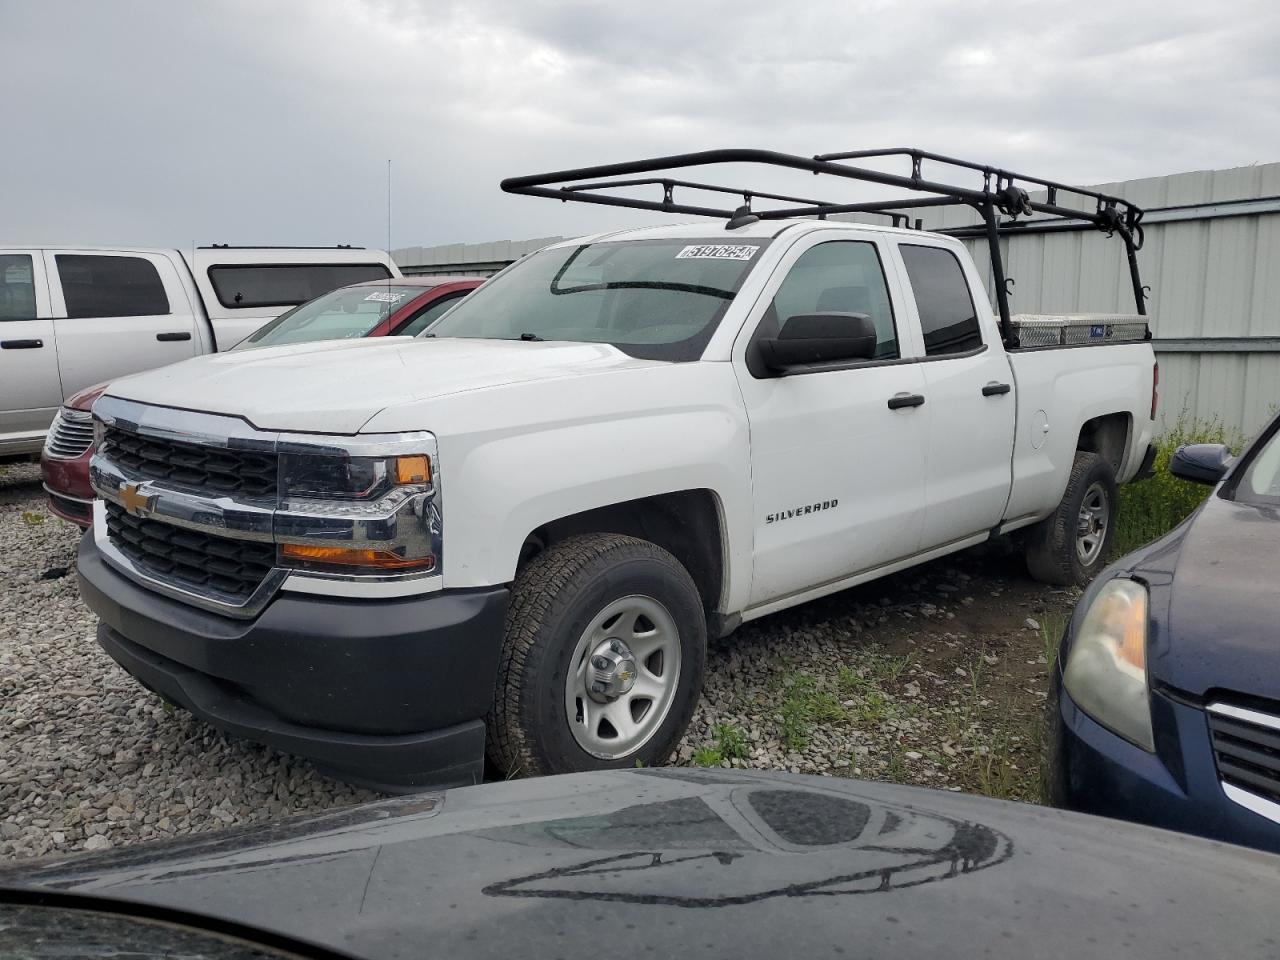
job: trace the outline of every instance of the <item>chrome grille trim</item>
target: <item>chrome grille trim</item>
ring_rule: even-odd
[[[114,462],[100,448],[90,462],[90,481],[98,496],[121,507],[133,506],[132,515],[215,537],[261,542],[351,546],[378,545],[409,536],[429,543],[436,563],[432,569],[405,574],[372,574],[341,577],[332,572],[275,566],[248,599],[193,591],[190,584],[168,579],[134,562],[110,540],[104,505],[95,505],[94,539],[107,562],[121,572],[167,596],[233,617],[254,618],[285,583],[304,592],[344,592],[325,588],[357,583],[398,594],[403,586],[415,592],[442,587],[442,533],[440,468],[436,438],[429,432],[343,436],[259,431],[240,418],[150,405],[104,396],[96,402],[93,415],[108,431],[115,429],[176,444],[203,446],[275,457],[285,453],[361,457],[424,453],[432,458],[432,484],[398,502],[385,514],[367,514],[355,509],[309,512],[304,502],[286,507],[279,492],[270,497],[224,494],[185,487]],[[126,485],[130,486],[130,505],[122,497]]]
[[[89,450],[94,441],[94,431],[92,415],[89,411],[74,410],[64,407],[59,410],[52,423],[46,440],[45,451],[46,455],[55,459],[76,459]]]
[[[1229,800],[1275,822],[1280,823],[1280,716],[1221,702],[1213,702],[1206,707],[1211,745],[1221,787]]]

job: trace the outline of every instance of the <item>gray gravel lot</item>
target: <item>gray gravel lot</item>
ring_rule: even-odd
[[[1015,559],[997,549],[934,564],[760,621],[711,646],[705,696],[675,761],[886,779],[1028,799],[1035,797],[1038,728],[1049,668],[1045,655],[1074,595],[1032,585]],[[306,763],[263,747],[227,738],[182,712],[173,712],[119,669],[95,644],[93,618],[78,598],[73,563],[78,530],[46,513],[35,466],[0,466],[0,858],[91,850],[250,823],[374,798],[374,794],[327,779]]]

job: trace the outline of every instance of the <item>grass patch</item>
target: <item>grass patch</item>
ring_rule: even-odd
[[[981,792],[985,795],[1000,799],[1020,799],[1022,779],[1020,770],[1013,761],[1011,725],[1007,719],[997,721],[986,743],[980,746],[973,755],[972,762],[975,777]],[[1000,714],[1005,719],[1013,713],[1010,704]]]
[[[803,674],[794,674],[786,680],[787,694],[779,710],[779,737],[790,750],[799,751],[807,747],[814,724],[846,722],[848,718],[840,703],[830,692],[819,687],[813,677]]]
[[[1044,648],[1044,657],[1051,673],[1056,662],[1061,640],[1069,618],[1066,614],[1055,611],[1048,611],[1041,615],[1041,624],[1040,633]]]
[[[738,727],[730,724],[718,724],[713,729],[713,733],[716,738],[716,749],[723,759],[746,759],[749,754],[749,742],[745,732]]]
[[[725,759],[717,748],[712,746],[704,746],[697,749],[692,756],[692,760],[695,765],[703,767],[720,767]]]
[[[21,515],[23,523],[29,526],[36,526],[45,523],[45,514],[25,511]]]
[[[1121,555],[1161,537],[1192,513],[1212,490],[1210,486],[1186,481],[1173,476],[1168,469],[1171,457],[1180,445],[1196,443],[1224,443],[1238,451],[1243,444],[1243,438],[1217,422],[1195,421],[1182,415],[1169,431],[1156,439],[1157,454],[1154,463],[1155,475],[1146,480],[1125,485],[1120,489],[1118,518],[1113,548],[1116,555]]]

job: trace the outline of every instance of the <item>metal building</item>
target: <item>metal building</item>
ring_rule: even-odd
[[[1144,208],[1145,245],[1138,255],[1144,281],[1151,287],[1148,305],[1161,371],[1161,416],[1165,426],[1184,414],[1200,420],[1216,420],[1249,436],[1257,432],[1280,403],[1280,162],[1220,171],[1202,171],[1102,185],[1094,189],[1131,200]],[[1089,228],[1036,232],[1032,225],[1026,233],[1004,239],[1006,272],[1014,280],[1010,296],[1012,310],[1023,313],[1132,312],[1134,308],[1124,258],[1118,243]],[[398,249],[392,255],[405,274],[460,273],[486,276],[521,256],[561,238],[550,237],[535,240]],[[947,208],[924,222],[927,227],[957,226],[977,222],[963,208]],[[980,266],[986,259],[985,241],[970,241]]]

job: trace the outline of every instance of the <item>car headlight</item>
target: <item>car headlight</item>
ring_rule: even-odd
[[[1146,666],[1148,592],[1143,584],[1127,579],[1114,579],[1103,586],[1089,606],[1072,641],[1063,675],[1064,687],[1077,705],[1100,724],[1145,750],[1154,752]]]
[[[344,575],[412,575],[438,571],[440,520],[435,501],[435,478],[431,456],[423,454],[370,457],[323,453],[287,453],[281,455],[279,471],[279,504],[274,523],[281,564],[295,568]]]

